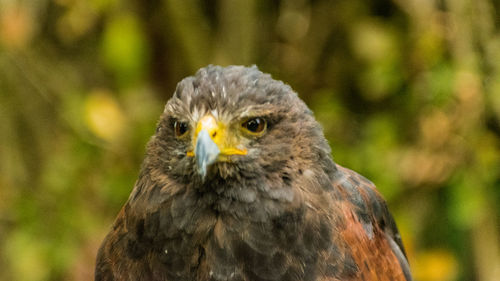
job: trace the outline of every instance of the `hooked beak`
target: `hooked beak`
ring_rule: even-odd
[[[227,126],[221,122],[217,122],[212,115],[206,115],[198,122],[193,140],[194,148],[195,148],[194,152],[190,151],[187,152],[187,156],[194,156],[198,170],[198,171],[203,178],[206,176],[208,167],[213,164],[219,161],[227,161],[229,160],[228,156],[235,155],[247,155],[247,149],[241,149],[236,136],[227,130]]]
[[[195,158],[199,173],[202,175],[203,179],[206,175],[207,170],[207,166],[213,164],[219,158],[220,150],[216,143],[214,142],[207,131],[203,129],[198,134],[195,150]]]

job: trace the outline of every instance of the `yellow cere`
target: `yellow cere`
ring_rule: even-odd
[[[219,156],[242,155],[247,155],[247,149],[242,149],[236,148],[237,145],[235,137],[228,134],[226,124],[219,122],[211,115],[206,115],[198,121],[195,132],[195,135],[193,139],[193,147],[196,147],[197,137],[201,130],[206,130],[214,142],[219,148],[221,152]],[[186,155],[189,157],[194,157],[195,155],[194,151],[187,151]]]
[[[217,131],[221,129],[215,118],[211,115],[207,115],[200,119],[197,125],[196,132],[196,137],[200,131],[204,129],[207,131],[212,138],[214,137],[213,133],[218,133]]]

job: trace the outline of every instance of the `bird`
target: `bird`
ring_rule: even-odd
[[[156,131],[147,144],[145,156],[135,186],[98,251],[95,269],[95,281],[130,280],[259,281],[412,280],[408,261],[399,231],[386,203],[371,181],[357,173],[334,162],[330,147],[313,113],[290,86],[262,72],[255,66],[219,66],[209,65],[179,82],[158,121]]]

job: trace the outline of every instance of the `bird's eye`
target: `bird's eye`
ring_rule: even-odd
[[[174,124],[175,136],[177,137],[181,137],[185,135],[189,128],[188,124],[185,122],[175,121]]]
[[[267,125],[265,119],[257,117],[258,118],[254,118],[246,120],[242,125],[242,127],[248,131],[253,134],[259,134],[263,132],[266,128]]]

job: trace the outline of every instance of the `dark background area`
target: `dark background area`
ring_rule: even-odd
[[[500,280],[500,3],[495,0],[361,0],[339,1],[313,0],[271,1],[117,0],[0,0],[0,280],[92,280],[96,252],[117,213],[126,200],[137,177],[146,142],[154,132],[155,123],[178,81],[208,64],[257,64],[261,70],[291,85],[314,111],[332,147],[335,161],[370,178],[386,198],[400,228],[415,278],[420,281],[449,280]]]

